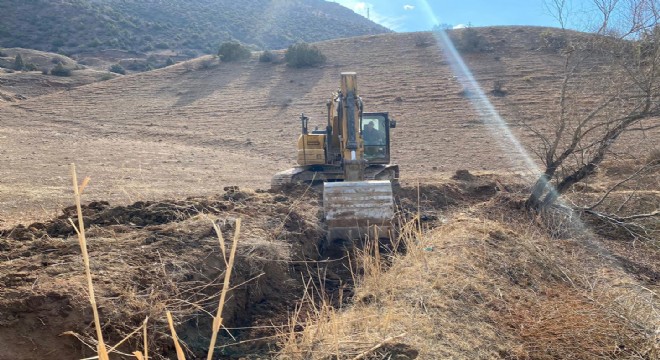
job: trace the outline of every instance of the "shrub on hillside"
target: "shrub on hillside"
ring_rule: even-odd
[[[202,69],[209,69],[219,65],[219,64],[215,56],[212,56],[208,58],[203,58],[199,63],[199,68]]]
[[[37,71],[38,69],[36,65],[32,63],[26,63],[23,68],[23,70],[28,71]]]
[[[250,50],[246,47],[235,41],[226,42],[221,45],[218,51],[218,55],[223,62],[227,62],[236,61],[247,59],[251,56]]]
[[[452,32],[450,36],[452,41],[457,49],[460,51],[469,53],[472,52],[480,52],[487,51],[489,47],[487,42],[483,36],[476,30],[472,28],[468,27],[463,29],[458,29]]]
[[[546,30],[540,34],[540,38],[543,48],[556,52],[560,51],[566,47],[569,43],[569,42],[564,32],[559,33],[554,31]]]
[[[60,62],[50,71],[51,75],[65,77],[71,76],[72,70],[64,67],[64,65]]]
[[[171,57],[167,57],[169,58],[166,61],[165,66],[170,66],[175,64],[175,62]]]
[[[14,65],[14,69],[18,71],[23,70],[24,66],[24,62],[21,55],[19,54],[17,54],[15,58]]]
[[[494,96],[502,97],[507,95],[507,91],[504,89],[505,81],[503,80],[497,80],[493,81],[493,88],[490,93]]]
[[[275,55],[270,51],[266,50],[260,54],[259,59],[260,62],[265,62],[265,63],[269,62],[273,62],[275,59]]]
[[[1,48],[0,51],[0,57],[7,57],[8,55],[9,54],[5,53]]]
[[[326,56],[315,46],[304,43],[300,43],[289,46],[285,55],[285,60],[288,66],[297,68],[317,66],[326,62]]]
[[[425,32],[421,32],[423,33],[418,33],[414,34],[414,42],[416,47],[421,47],[423,48],[428,47],[434,44],[435,40],[432,34]]]
[[[119,64],[113,64],[109,69],[109,71],[115,73],[124,75],[126,72],[126,71],[123,66],[122,66]]]

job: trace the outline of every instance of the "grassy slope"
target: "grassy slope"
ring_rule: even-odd
[[[86,50],[113,49],[148,51],[155,48],[188,49],[215,52],[220,42],[234,39],[263,48],[283,48],[297,41],[310,42],[342,37],[389,32],[386,28],[376,24],[335,3],[316,0],[272,1],[265,0],[229,1],[198,0],[194,1],[121,1],[113,0],[97,1],[79,0],[57,1],[12,1],[0,3],[0,46],[34,48],[43,50],[76,53]]]
[[[357,71],[361,92],[367,111],[388,111],[400,122],[393,134],[393,161],[400,163],[404,180],[431,179],[459,169],[515,171],[524,168],[517,150],[501,142],[501,133],[481,120],[461,91],[461,87],[437,45],[416,47],[416,34],[390,34],[329,41],[318,44],[328,57],[327,66],[309,69],[290,69],[283,65],[258,63],[256,56],[248,63],[228,63],[206,68],[200,60],[24,101],[19,106],[5,106],[0,114],[7,143],[1,155],[6,163],[0,199],[8,205],[0,213],[4,219],[18,207],[15,195],[21,195],[21,210],[43,217],[42,205],[51,212],[68,199],[68,184],[61,180],[67,163],[75,159],[86,173],[94,174],[99,186],[93,196],[123,203],[133,200],[218,193],[227,185],[266,187],[272,174],[292,165],[295,140],[299,132],[298,116],[303,112],[310,116],[312,125],[322,125],[326,100],[338,85],[340,71]],[[507,122],[513,125],[523,118],[531,118],[535,124],[543,124],[549,118],[561,80],[557,74],[563,65],[561,54],[539,50],[541,28],[504,28],[481,29],[493,47],[493,51],[465,55],[466,62],[487,92],[495,80],[505,80],[507,97],[489,97]],[[512,129],[528,149],[534,149],[534,139],[514,125]],[[658,133],[648,133],[648,142],[652,144]],[[69,146],[84,155],[73,158]],[[648,149],[637,148],[644,154]]]

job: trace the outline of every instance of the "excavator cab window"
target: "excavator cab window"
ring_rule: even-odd
[[[361,131],[364,142],[364,151],[366,160],[372,163],[385,163],[389,162],[389,122],[386,114],[368,114],[364,113],[361,121]]]

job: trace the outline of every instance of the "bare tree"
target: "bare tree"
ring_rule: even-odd
[[[559,23],[561,28],[565,29],[568,21],[569,15],[571,11],[571,6],[570,0],[544,0],[544,5],[548,13]]]
[[[593,3],[598,10],[602,17],[602,21],[600,27],[597,32],[597,33],[601,34],[605,33],[610,25],[610,21],[612,17],[615,13],[619,0],[592,0]]]
[[[550,129],[531,129],[542,145],[538,154],[544,166],[544,171],[533,187],[526,203],[529,208],[542,210],[554,205],[559,196],[576,184],[594,174],[621,136],[634,130],[645,130],[660,127],[660,27],[658,23],[660,11],[657,0],[593,0],[594,5],[603,16],[598,33],[572,39],[571,43],[565,50],[564,76],[558,96],[558,109],[556,117],[550,121]],[[550,2],[558,14],[564,14],[565,4],[560,0]],[[620,25],[615,29],[611,26],[614,17]],[[657,210],[647,215],[657,216]]]

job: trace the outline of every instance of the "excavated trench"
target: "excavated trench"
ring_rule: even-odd
[[[115,344],[139,326],[149,316],[149,351],[152,358],[167,357],[174,354],[164,314],[166,309],[172,312],[178,324],[177,331],[194,357],[203,357],[208,347],[213,314],[217,306],[226,266],[211,221],[216,221],[230,247],[238,218],[242,219],[236,260],[231,281],[232,287],[223,313],[224,327],[217,344],[221,347],[216,353],[219,358],[272,355],[277,349],[278,334],[300,329],[287,329],[289,316],[301,302],[301,296],[309,289],[322,292],[334,304],[351,301],[354,272],[359,276],[359,269],[349,265],[350,252],[334,249],[318,252],[324,236],[319,193],[313,190],[287,189],[277,193],[243,190],[231,186],[223,195],[207,198],[191,198],[179,201],[139,202],[126,206],[114,206],[102,201],[91,202],[83,207],[97,301],[107,343]],[[65,208],[62,216],[44,222],[0,230],[0,285],[4,289],[0,296],[0,350],[0,359],[42,359],[46,353],[57,354],[56,358],[81,358],[93,355],[93,321],[86,293],[83,265],[75,232],[68,219],[75,217],[75,208]],[[422,213],[421,220],[432,224],[439,220],[442,209],[466,201],[493,196],[496,185],[487,179],[472,179],[435,186],[401,187],[396,190],[397,204],[402,214]],[[127,354],[141,348],[142,339],[133,337],[118,349]]]

